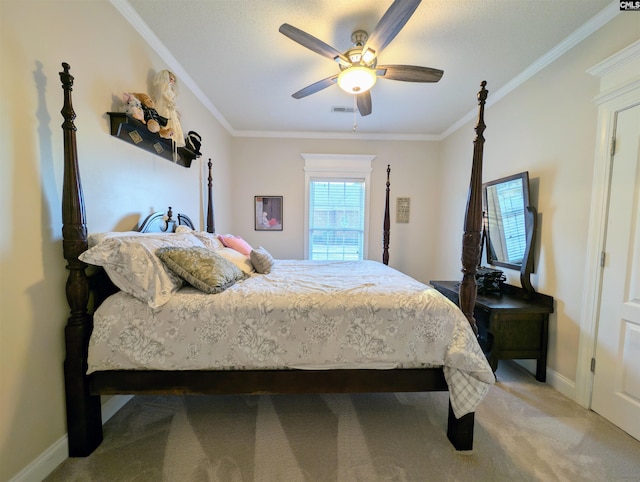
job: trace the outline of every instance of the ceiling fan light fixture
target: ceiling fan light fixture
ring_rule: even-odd
[[[342,70],[338,76],[338,84],[341,89],[350,94],[359,94],[367,91],[373,87],[377,79],[376,72],[370,68],[362,66],[352,66],[352,67]]]
[[[371,65],[375,59],[376,58],[376,54],[374,50],[368,48],[362,53],[361,60],[362,62],[367,65]]]

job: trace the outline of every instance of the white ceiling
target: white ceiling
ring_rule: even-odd
[[[474,115],[475,97],[482,79],[488,82],[489,103],[504,95],[528,77],[617,14],[618,1],[604,0],[424,0],[399,34],[380,55],[379,64],[406,64],[439,68],[445,72],[440,82],[433,84],[403,82],[380,79],[371,91],[373,110],[371,115],[357,118],[357,132],[353,133],[354,114],[330,112],[333,106],[353,107],[353,98],[335,85],[300,100],[292,99],[291,94],[308,85],[339,72],[338,64],[301,46],[278,32],[281,23],[290,23],[341,51],[351,48],[351,33],[359,28],[371,32],[393,0],[110,0],[160,54],[181,83],[190,87],[233,135],[344,137],[416,139],[438,139]]]

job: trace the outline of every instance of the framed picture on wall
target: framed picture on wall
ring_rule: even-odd
[[[410,213],[410,197],[398,197],[396,204],[396,223],[409,223]]]
[[[260,231],[283,231],[283,196],[254,196],[254,207],[255,230]]]

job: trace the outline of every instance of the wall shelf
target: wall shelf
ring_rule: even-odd
[[[125,113],[115,112],[107,112],[110,118],[111,131],[111,135],[173,162],[174,162],[172,141],[161,137],[157,134],[151,133],[144,124]],[[196,153],[185,147],[178,147],[176,163],[184,167],[189,168],[193,160],[199,157]]]

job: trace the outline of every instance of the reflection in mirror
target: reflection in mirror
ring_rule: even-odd
[[[484,233],[486,237],[487,263],[508,268],[519,270],[523,289],[528,293],[534,293],[529,278],[533,267],[532,256],[532,242],[536,227],[536,211],[529,203],[529,184],[528,171],[483,184],[483,200],[485,216],[485,222]]]
[[[524,172],[516,175],[490,182],[484,185],[484,190],[486,221],[487,261],[492,264],[519,270],[522,264],[526,248],[526,234],[525,211],[529,205],[528,192],[528,173]]]

